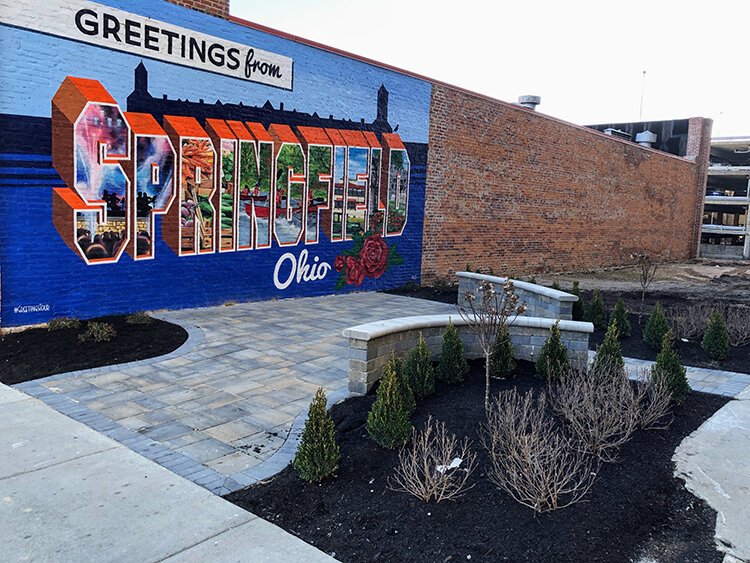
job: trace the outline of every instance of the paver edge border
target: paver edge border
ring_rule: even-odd
[[[229,477],[185,455],[172,449],[91,409],[63,395],[56,393],[39,382],[43,380],[33,380],[19,384],[13,388],[35,399],[61,414],[109,438],[128,449],[219,496],[242,487]]]
[[[282,471],[292,462],[300,444],[303,430],[308,417],[308,411],[304,410],[296,416],[282,445],[266,460],[244,471],[229,476],[229,478],[241,485],[237,490],[271,478]],[[352,396],[347,387],[344,387],[327,395],[327,403],[328,409]]]

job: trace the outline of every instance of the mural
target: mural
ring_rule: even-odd
[[[370,84],[359,84],[357,74],[338,68],[339,81],[329,81],[330,93],[312,85],[313,72],[323,65],[348,65],[356,63],[283,40],[289,47],[283,56],[305,55],[295,69],[294,87],[273,93],[278,102],[252,103],[274,87],[214,76],[205,72],[118,53],[117,62],[130,61],[134,79],[129,95],[122,82],[97,63],[87,72],[65,75],[39,93],[39,114],[8,113],[0,101],[1,155],[7,175],[0,174],[0,209],[4,209],[22,184],[28,205],[18,214],[1,213],[0,234],[32,221],[40,234],[52,226],[55,236],[45,238],[47,247],[41,255],[20,240],[1,248],[2,304],[0,322],[7,326],[28,324],[64,314],[83,317],[145,309],[210,305],[227,301],[324,294],[339,291],[393,287],[419,278],[420,269],[430,85],[357,62]],[[214,103],[191,101],[172,88],[184,76]],[[373,120],[333,117],[332,107],[366,107],[369,99]],[[395,104],[407,127],[420,133],[406,138],[389,120],[389,106]],[[174,96],[150,94],[150,66],[157,81],[178,94]],[[27,47],[40,37],[37,32],[14,29]],[[303,100],[307,111],[285,109],[284,98]],[[112,292],[112,279],[121,276],[137,282]],[[401,106],[385,84],[408,96]],[[216,99],[214,82],[232,99]],[[47,36],[46,41],[65,46],[65,38]],[[34,276],[34,287],[23,283],[24,276]],[[108,51],[104,47],[82,46],[95,52]],[[268,35],[253,32],[255,43]],[[147,10],[147,4],[136,0],[133,5]]]
[[[267,129],[260,123],[207,118],[205,130],[194,117],[163,115],[164,127],[168,134],[130,137],[127,116],[139,123],[149,119],[152,130],[159,127],[154,116],[132,112],[122,113],[116,105],[104,105],[98,99],[112,99],[105,87],[97,81],[67,76],[52,102],[62,107],[72,98],[87,100],[74,124],[75,179],[67,194],[74,202],[77,195],[85,204],[83,210],[71,205],[76,217],[75,241],[64,227],[58,230],[69,245],[77,245],[87,260],[117,262],[129,239],[132,222],[137,258],[152,257],[153,212],[167,212],[172,193],[172,170],[176,154],[179,183],[179,211],[174,211],[177,233],[167,226],[164,237],[180,256],[271,247],[270,231],[278,247],[318,243],[321,223],[331,225],[331,241],[358,241],[363,235],[394,236],[403,234],[408,207],[409,157],[397,133],[382,133],[388,161],[385,170],[381,170],[382,144],[372,132],[303,126],[294,131],[289,125],[272,123]],[[54,138],[55,166],[67,167],[64,141]],[[133,154],[135,182],[130,182],[119,161],[129,161],[133,141],[137,147]],[[70,125],[64,111],[53,114],[52,130],[62,130]],[[380,193],[381,176],[387,177],[387,194]],[[328,205],[333,184],[333,209]]]
[[[133,201],[129,198],[131,183],[119,163],[130,158],[130,129],[122,113],[109,94],[96,81],[72,78],[63,83],[52,101],[54,138],[58,140],[53,145],[53,161],[61,176],[72,189],[70,196],[80,201],[63,218],[56,214],[57,223],[65,242],[89,264],[118,261],[129,241]]]
[[[134,222],[134,247],[129,253],[137,260],[154,258],[155,215],[167,213],[175,196],[174,183],[175,152],[165,132],[150,115],[126,112],[125,116],[133,131],[132,144],[134,152],[130,167],[126,167],[126,173],[132,174]]]

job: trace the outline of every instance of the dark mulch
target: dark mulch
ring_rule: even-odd
[[[688,298],[662,293],[647,294],[644,304],[645,312],[639,325],[637,313],[630,313],[629,317],[631,324],[631,335],[620,342],[623,356],[649,360],[655,360],[659,351],[649,348],[643,340],[643,332],[648,318],[648,314],[658,301],[664,307],[676,306],[681,307],[696,302]],[[713,369],[746,373],[750,373],[750,345],[730,348],[725,360],[719,362],[712,360],[702,348],[700,341],[677,341],[675,346],[684,365]],[[628,293],[602,292],[603,298],[609,314],[612,310],[618,297],[622,297],[628,311],[637,312],[640,308],[640,293]],[[595,350],[597,345],[601,344],[604,338],[604,331],[596,331],[590,338],[590,349]],[[591,293],[585,293],[584,298],[588,304],[591,297]]]
[[[637,311],[641,308],[640,292],[601,292],[609,314],[612,310],[618,297],[622,297],[627,309],[633,312],[630,316],[632,329],[631,336],[622,341],[623,356],[654,361],[659,351],[648,347],[642,339],[642,331],[647,320],[647,313],[659,302],[663,307],[678,306],[686,306],[697,302],[688,294],[676,295],[663,292],[648,292],[644,301],[645,314],[642,319],[642,325],[638,325]],[[750,345],[739,348],[731,348],[725,360],[717,362],[709,358],[698,342],[687,342],[677,341],[676,346],[684,365],[745,373],[750,373]],[[412,287],[406,287],[385,291],[387,293],[453,304],[457,303],[457,288]],[[601,331],[597,331],[590,337],[590,347],[593,351],[603,340],[605,334]],[[582,295],[586,303],[590,302],[592,292],[585,291]]]
[[[481,462],[471,480],[477,485],[456,502],[424,503],[404,493],[388,490],[387,479],[397,464],[397,452],[385,450],[367,438],[364,422],[374,396],[353,398],[331,408],[342,453],[338,476],[319,485],[304,484],[290,467],[266,483],[228,495],[227,499],[278,525],[342,561],[434,561],[481,560],[485,561],[626,562],[644,553],[658,554],[660,562],[722,561],[712,542],[716,513],[685,490],[680,480],[674,479],[671,458],[678,443],[725,403],[726,399],[694,392],[676,412],[675,420],[667,431],[639,431],[621,451],[618,462],[605,465],[585,502],[538,516],[498,489],[483,475],[487,460],[477,442],[477,429],[483,418],[483,368],[481,360],[472,364],[472,374],[466,384],[450,387],[440,383],[436,394],[418,405],[414,418],[415,426],[422,427],[429,413],[446,423],[450,431],[473,440]],[[531,375],[534,366],[521,361],[518,378],[510,381],[493,381],[493,393],[515,386],[520,391],[542,389],[542,383]]]
[[[8,385],[36,379],[54,374],[140,360],[162,355],[175,350],[187,340],[188,333],[180,326],[156,319],[149,324],[126,324],[126,315],[102,317],[90,320],[113,324],[117,336],[109,342],[79,342],[78,336],[86,330],[86,321],[82,321],[80,329],[66,329],[50,331],[45,328],[37,328],[6,334],[0,338],[0,381]]]
[[[417,298],[434,301],[451,304],[457,304],[457,288],[437,288],[425,286],[408,285],[400,288],[385,290],[384,293],[409,297]]]

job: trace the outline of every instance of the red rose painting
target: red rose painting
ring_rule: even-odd
[[[389,248],[383,240],[380,234],[375,234],[366,238],[361,249],[359,257],[365,272],[368,277],[379,278],[386,270]]]
[[[346,283],[351,285],[360,286],[365,278],[365,271],[361,262],[357,259],[350,256],[346,258]]]
[[[334,265],[334,269],[338,272],[340,272],[346,268],[346,264],[345,257],[340,255],[335,258]]]
[[[335,258],[333,266],[336,271],[341,272],[335,288],[340,290],[346,285],[360,286],[366,278],[378,279],[393,266],[403,264],[403,259],[398,252],[395,245],[389,246],[379,233],[373,234],[369,231],[363,235],[353,235],[354,246]]]

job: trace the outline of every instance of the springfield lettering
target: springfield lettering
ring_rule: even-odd
[[[0,22],[156,59],[290,90],[292,86],[293,60],[289,58],[252,47],[229,41],[85,0],[31,0],[24,2],[0,0]]]
[[[125,253],[137,261],[155,258],[156,217],[161,215],[161,237],[178,256],[187,256],[315,245],[324,239],[334,243],[353,241],[363,247],[354,254],[345,256],[348,266],[337,268],[348,284],[361,285],[364,276],[378,278],[385,270],[387,257],[392,264],[397,255],[382,239],[401,236],[407,224],[411,163],[405,146],[397,133],[315,127],[208,118],[202,123],[190,116],[164,115],[160,120],[148,113],[124,112],[100,82],[88,78],[66,77],[52,100],[52,163],[66,186],[53,189],[52,209],[54,225],[62,238],[87,264],[117,263]],[[274,281],[277,288],[323,279],[332,267],[304,250],[284,254],[275,266]],[[96,25],[119,33],[122,40],[128,37],[126,27],[101,19]],[[251,73],[267,71],[252,58]],[[172,37],[172,49],[182,49],[182,39]],[[80,24],[95,29],[90,20]]]

